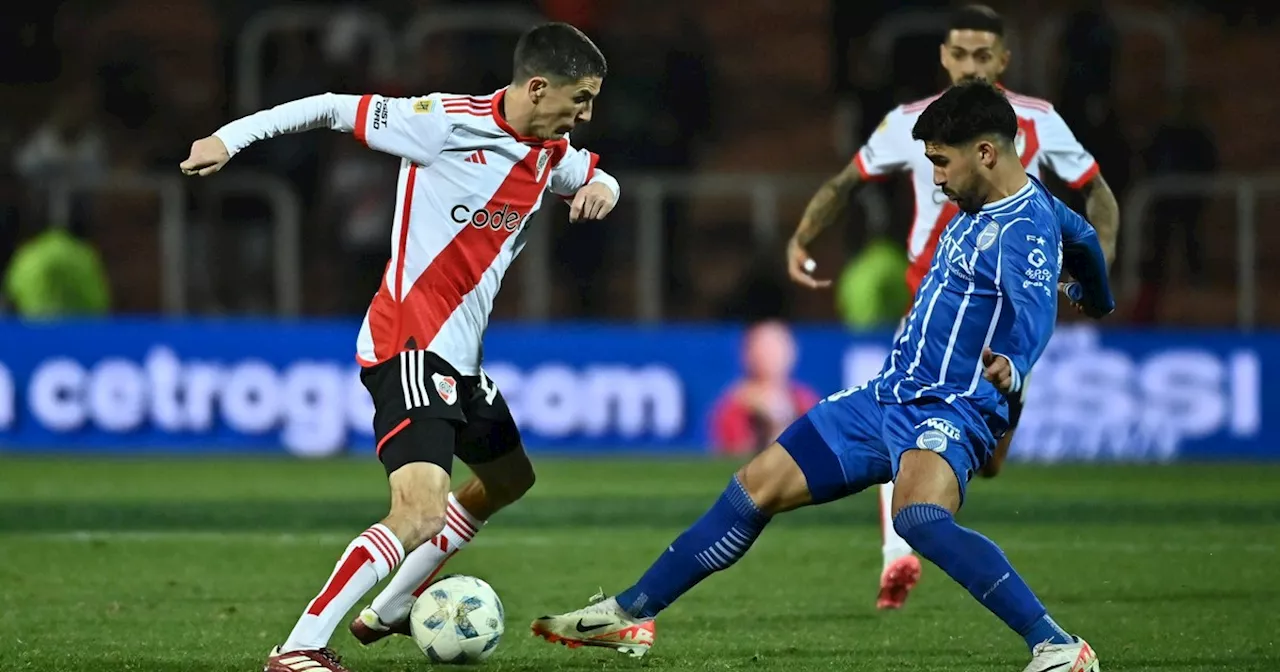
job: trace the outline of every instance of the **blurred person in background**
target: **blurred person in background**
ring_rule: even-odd
[[[14,312],[23,318],[44,319],[97,316],[106,315],[110,306],[109,282],[102,261],[93,246],[75,236],[64,226],[51,226],[18,247],[4,275],[4,295]]]
[[[1142,323],[1154,323],[1158,318],[1164,286],[1168,278],[1169,250],[1175,239],[1180,237],[1188,276],[1193,286],[1203,282],[1204,263],[1200,232],[1203,215],[1210,199],[1203,195],[1163,196],[1155,202],[1146,232],[1147,241],[1142,268],[1142,282],[1133,320]],[[1175,93],[1168,103],[1165,117],[1152,135],[1142,156],[1147,174],[1152,177],[1164,175],[1190,174],[1207,175],[1218,171],[1219,161],[1216,143],[1203,111],[1204,96],[1195,92]]]
[[[65,84],[39,126],[19,144],[11,167],[27,188],[27,198],[31,200],[24,205],[45,218],[55,215],[49,211],[49,196],[53,188],[61,181],[88,181],[110,172],[108,139],[102,126],[95,118],[100,108],[100,92],[94,80],[83,80]],[[56,222],[57,226],[67,228],[74,235],[88,235],[92,198],[87,192],[71,192],[68,196],[69,220]],[[66,242],[61,236],[65,231],[49,239]]]
[[[99,109],[97,90],[91,82],[77,82],[68,86],[56,99],[46,118],[18,149],[14,161],[14,166],[18,174],[33,186],[46,186],[49,182],[63,178],[91,178],[106,172],[108,155],[106,139],[94,118]]]
[[[810,387],[792,378],[797,356],[797,346],[789,329],[779,321],[767,321],[751,326],[744,335],[742,354],[743,377],[734,382],[713,408],[710,420],[710,430],[714,452],[734,455],[755,454],[767,447],[781,431],[815,405],[819,397]]]
[[[903,307],[912,299],[902,278],[907,269],[906,257],[902,246],[883,236],[877,236],[867,243],[845,266],[836,282],[836,308],[845,326],[856,331],[896,325],[901,317]]]
[[[814,278],[807,269],[812,260],[805,248],[829,225],[840,220],[855,191],[867,182],[887,179],[895,174],[908,174],[913,182],[916,202],[915,217],[908,237],[909,267],[906,276],[909,292],[914,296],[929,269],[941,232],[959,211],[934,183],[934,166],[924,154],[923,144],[911,138],[911,127],[936,96],[892,109],[843,171],[828,180],[812,198],[786,250],[791,280],[813,289],[828,287],[831,281]],[[1096,229],[1109,268],[1114,254],[1119,215],[1115,196],[1101,174],[1096,160],[1080,143],[1052,105],[1046,101],[1003,90],[1017,116],[1018,130],[1014,145],[1027,172],[1035,178],[1047,170],[1086,196],[1088,220]],[[1003,39],[1005,28],[1003,17],[986,5],[967,5],[955,11],[938,54],[953,86],[977,80],[998,83],[1012,56]],[[922,565],[905,540],[894,530],[889,504],[892,500],[893,482],[880,486],[883,562],[877,606],[882,609],[900,609],[920,577]],[[1002,437],[991,460],[984,463],[983,476],[997,474],[1013,439],[1026,387],[1010,403],[1011,430]]]

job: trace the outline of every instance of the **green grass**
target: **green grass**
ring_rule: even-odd
[[[254,671],[319,588],[348,540],[385,512],[386,488],[380,465],[369,461],[5,459],[0,459],[0,671]],[[1019,671],[1028,658],[1023,643],[931,564],[905,611],[879,614],[873,604],[880,562],[875,500],[870,494],[779,518],[741,563],[694,589],[659,619],[658,644],[648,658],[637,663],[604,651],[562,649],[528,637],[528,620],[542,613],[577,608],[598,588],[621,590],[718,495],[734,465],[720,461],[539,459],[539,483],[527,499],[499,515],[449,569],[482,576],[497,588],[508,610],[507,637],[485,667],[495,671],[569,670],[950,671]],[[1188,466],[1173,467],[1011,467],[998,480],[974,482],[961,520],[998,541],[1061,624],[1090,638],[1107,671],[1280,671],[1280,466]],[[333,643],[356,672],[422,670],[429,663],[403,638],[362,650],[342,628]]]

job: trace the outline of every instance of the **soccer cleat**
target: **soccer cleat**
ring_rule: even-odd
[[[540,617],[531,623],[532,634],[552,643],[560,643],[570,648],[576,648],[584,646],[610,648],[634,658],[640,658],[648,652],[653,643],[655,635],[655,625],[653,619],[638,619],[625,612],[617,603],[615,598],[605,598],[602,592],[592,597],[588,607],[559,615]]]
[[[898,609],[903,606],[910,592],[918,582],[922,571],[922,566],[918,557],[913,554],[908,554],[894,561],[883,571],[876,605],[878,609]]]
[[[339,656],[329,648],[295,651],[281,653],[278,646],[272,649],[262,672],[351,672],[342,665]]]
[[[1034,646],[1032,660],[1023,672],[1099,672],[1100,668],[1096,654],[1083,639],[1076,637],[1073,644],[1052,644],[1045,642]]]
[[[397,634],[408,636],[412,634],[408,618],[388,626],[382,622],[376,612],[370,607],[365,607],[349,625],[349,629],[354,638],[363,645],[368,646],[388,636]]]

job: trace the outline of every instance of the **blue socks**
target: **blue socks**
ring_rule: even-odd
[[[978,533],[958,525],[950,511],[943,507],[931,504],[912,504],[902,509],[894,519],[894,528],[911,546],[963,586],[984,606],[1025,639],[1029,649],[1040,643],[1068,644],[1075,641],[1048,616],[1047,610],[1012,567],[1007,558],[995,543]]]
[[[1069,644],[1075,640],[1049,617],[1046,609],[1012,567],[1003,552],[985,536],[957,525],[949,510],[933,504],[915,504],[904,508],[894,519],[895,529],[910,545],[966,588],[975,598],[1020,635],[1031,649],[1040,643]],[[714,505],[692,526],[679,536],[635,584],[615,597],[620,607],[636,618],[652,618],[709,575],[732,565],[747,552],[771,518],[756,507],[735,475]]]
[[[636,618],[652,618],[709,575],[729,567],[745,554],[769,521],[769,517],[758,509],[735,474],[721,496],[703,516],[675,540],[634,585],[616,596],[617,604]]]

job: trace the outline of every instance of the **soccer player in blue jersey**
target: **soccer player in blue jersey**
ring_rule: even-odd
[[[654,643],[654,617],[712,572],[726,569],[744,555],[774,516],[804,506],[829,502],[891,480],[896,484],[892,506],[895,528],[919,553],[942,569],[1027,642],[1032,658],[1025,672],[1097,672],[1097,657],[1087,643],[1061,629],[994,542],[955,521],[970,479],[990,457],[1000,436],[1009,429],[1007,394],[1016,393],[1053,333],[1060,288],[1081,312],[1098,319],[1114,310],[1103,253],[1093,228],[1025,172],[1014,146],[1018,120],[1006,97],[990,84],[978,82],[953,87],[928,106],[912,128],[934,168],[934,181],[961,210],[947,226],[903,329],[880,374],[863,386],[832,394],[787,428],[775,442],[736,473],[717,502],[667,549],[634,585],[611,597],[597,596],[586,608],[533,621],[533,634],[566,644],[608,647],[639,657]],[[1065,269],[1076,281],[1059,285]]]

